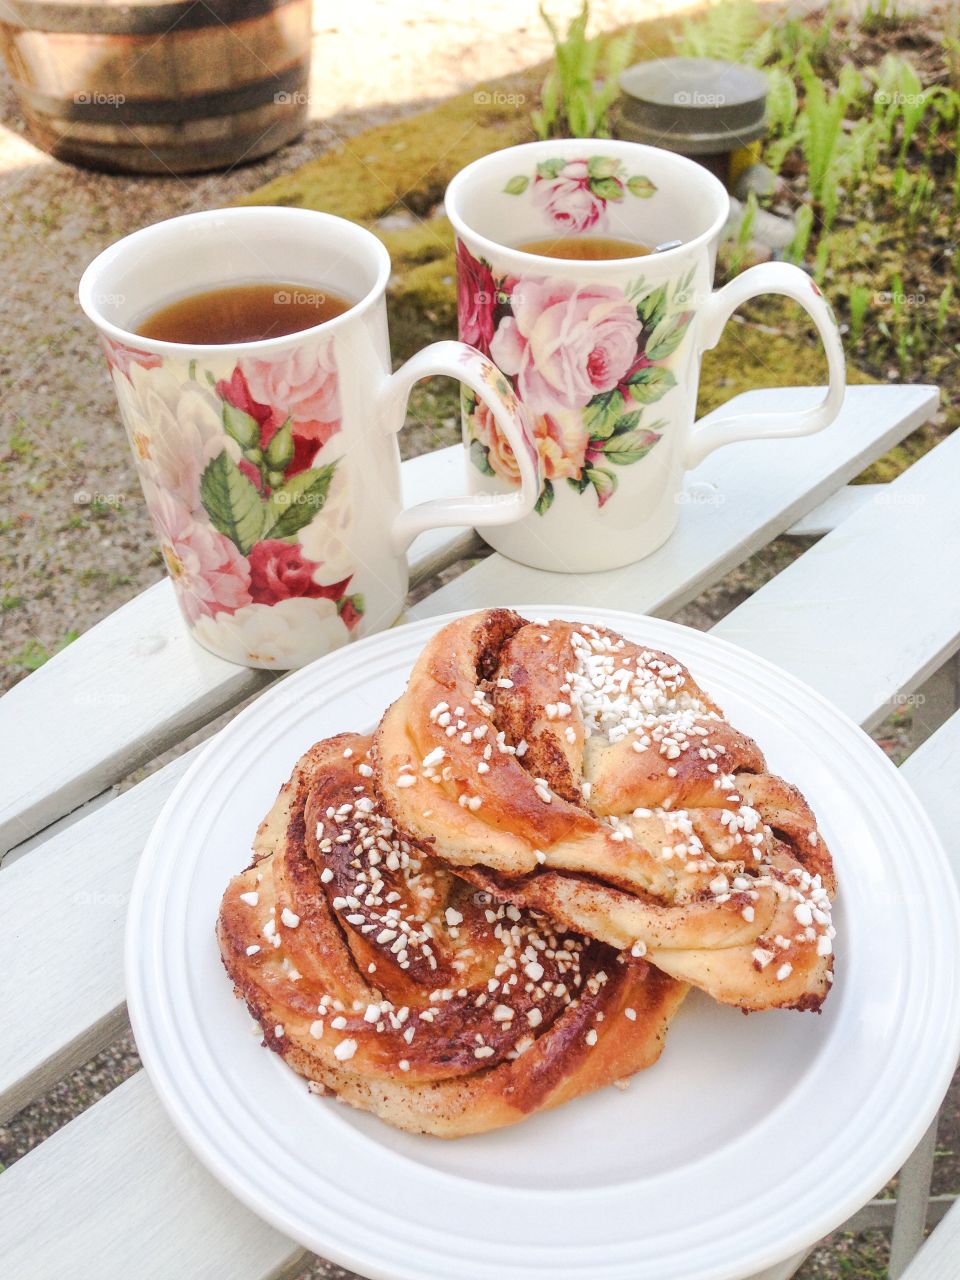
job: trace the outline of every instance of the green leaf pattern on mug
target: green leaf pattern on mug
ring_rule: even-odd
[[[544,515],[549,509],[553,503],[555,496],[555,490],[552,481],[546,480],[544,484],[539,497],[535,506],[535,510],[538,515]]]
[[[264,525],[265,535],[272,538],[282,538],[291,537],[305,527],[324,506],[337,463],[333,463],[299,473],[274,490],[266,501]]]
[[[669,357],[679,347],[692,317],[692,312],[680,312],[660,322],[653,331],[646,347],[646,355],[649,360],[656,361]]]
[[[273,471],[285,471],[294,458],[294,446],[292,430],[292,420],[288,417],[270,441],[264,453],[264,458],[269,468]]]
[[[640,198],[647,199],[655,194],[656,188],[649,178],[641,175],[637,175],[630,177],[627,181],[627,186],[631,194]]]
[[[553,158],[538,163],[536,170],[536,176],[542,179],[551,180],[557,178],[565,167],[566,161],[562,158]]]
[[[627,382],[630,397],[636,402],[645,405],[653,404],[676,385],[676,378],[670,369],[664,366],[651,364],[641,367],[631,374]]]
[[[224,428],[231,437],[240,445],[241,449],[250,449],[259,443],[259,427],[257,421],[249,414],[227,402],[223,402],[222,416]]]
[[[586,478],[595,490],[600,508],[604,505],[613,494],[617,486],[617,480],[614,474],[606,469],[591,467],[585,470]]]
[[[242,555],[246,555],[260,538],[264,528],[264,505],[256,488],[225,450],[208,463],[203,472],[200,483],[201,502],[214,528],[233,542]]]

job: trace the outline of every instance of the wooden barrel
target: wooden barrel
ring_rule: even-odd
[[[310,54],[311,0],[29,0],[5,0],[0,7],[0,40],[33,140],[56,158],[112,172],[175,173],[225,168],[266,155],[301,133],[306,120]]]

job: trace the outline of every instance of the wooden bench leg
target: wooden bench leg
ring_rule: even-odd
[[[907,699],[914,701],[914,710],[911,737],[911,743],[914,748],[922,743],[940,728],[960,705],[960,655],[953,655]]]
[[[898,1181],[897,1206],[895,1213],[889,1267],[889,1280],[899,1280],[923,1242],[932,1178],[937,1135],[938,1116],[928,1129],[918,1145],[901,1170]]]

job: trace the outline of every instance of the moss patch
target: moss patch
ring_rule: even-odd
[[[782,387],[825,383],[827,375],[826,363],[818,344],[809,339],[800,339],[788,332],[772,332],[765,326],[738,321],[735,317],[726,327],[717,348],[704,353],[698,407],[700,415],[709,412],[734,396],[757,387]],[[848,367],[848,383],[871,383],[872,378],[853,367]]]
[[[284,205],[322,210],[369,225],[398,208],[403,208],[425,218],[441,201],[450,179],[465,165],[494,150],[534,139],[526,107],[500,100],[519,97],[530,103],[545,69],[536,67],[456,96],[424,112],[381,125],[346,140],[290,174],[278,178],[245,197],[242,203]]]

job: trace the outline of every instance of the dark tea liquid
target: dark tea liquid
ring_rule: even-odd
[[[515,246],[520,251],[553,258],[575,260],[601,260],[642,257],[652,252],[651,248],[640,242],[597,236],[568,235],[548,239],[524,242]]]
[[[305,330],[342,314],[350,309],[353,304],[337,294],[315,287],[285,283],[269,284],[259,283],[232,286],[190,295],[156,310],[135,330],[139,335],[156,340],[190,345],[229,344],[260,341]]]

